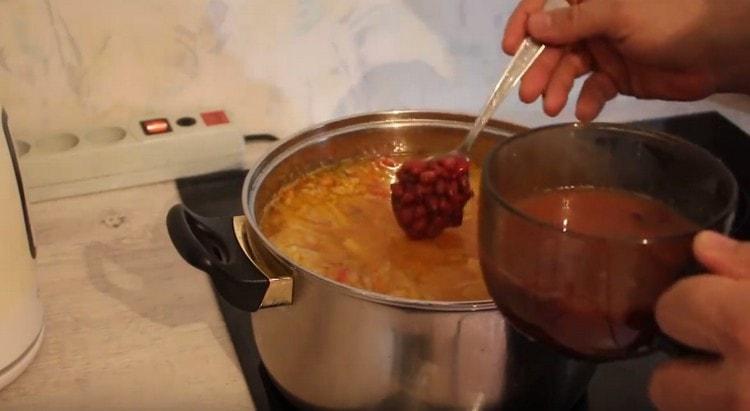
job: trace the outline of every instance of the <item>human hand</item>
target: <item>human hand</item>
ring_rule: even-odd
[[[722,410],[750,410],[750,243],[738,242],[712,232],[703,232],[696,237],[693,247],[697,259],[712,273],[690,277],[678,282],[662,295],[655,308],[656,319],[662,331],[674,338],[694,347],[721,354],[721,359],[716,361],[700,361],[684,359],[675,359],[661,365],[653,374],[650,386],[650,397],[660,411]]]
[[[619,94],[651,99],[680,100],[696,100],[720,91],[750,91],[750,58],[746,52],[750,46],[750,27],[747,23],[750,12],[750,0],[581,0],[567,8],[540,13],[545,0],[522,0],[507,23],[502,47],[507,54],[514,54],[526,34],[549,45],[522,80],[519,93],[522,101],[529,103],[543,95],[544,112],[555,117],[566,104],[575,79],[588,74],[577,101],[576,116],[583,121],[594,120],[607,102]]]

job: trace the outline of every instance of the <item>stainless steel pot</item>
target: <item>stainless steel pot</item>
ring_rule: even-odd
[[[576,361],[520,336],[508,326],[491,300],[463,302],[418,301],[387,296],[343,285],[294,264],[270,242],[259,229],[259,219],[266,204],[284,184],[322,165],[365,154],[429,154],[455,148],[474,121],[470,116],[430,112],[386,112],[347,118],[316,126],[284,141],[266,154],[247,176],[243,192],[244,216],[224,219],[199,217],[179,204],[170,211],[167,221],[170,235],[178,251],[191,264],[207,272],[221,295],[236,307],[249,311],[260,356],[273,379],[292,400],[307,407],[338,410],[359,409],[437,409],[568,410],[583,395],[595,365]],[[489,124],[471,154],[477,159],[498,141],[523,130],[510,124],[494,121]]]

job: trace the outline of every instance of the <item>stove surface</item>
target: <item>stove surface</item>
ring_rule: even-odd
[[[640,127],[662,131],[685,138],[706,148],[724,161],[738,180],[741,191],[740,202],[732,233],[735,238],[750,241],[750,211],[748,207],[750,196],[750,168],[746,164],[750,149],[750,137],[718,113],[711,112],[698,114],[642,121],[634,124]],[[579,402],[574,411],[626,411],[654,410],[646,396],[646,389],[651,370],[666,357],[658,354],[647,357],[601,365],[589,386],[588,395]],[[298,410],[285,399],[271,380],[260,359],[247,313],[233,307],[216,295],[217,299],[256,409],[260,411]],[[208,216],[232,216],[242,214],[241,187],[247,170],[235,170],[177,180],[177,187],[184,204],[195,212]]]

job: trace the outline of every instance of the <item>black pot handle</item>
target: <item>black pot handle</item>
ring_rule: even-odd
[[[235,235],[232,217],[203,217],[193,212],[180,203],[170,209],[167,216],[167,227],[171,241],[181,256],[191,265],[207,273],[221,297],[237,308],[250,312],[257,311],[269,286],[269,280],[247,257],[237,242]]]

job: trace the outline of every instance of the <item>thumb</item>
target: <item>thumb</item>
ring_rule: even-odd
[[[693,243],[693,248],[697,259],[710,271],[717,274],[738,279],[746,279],[750,280],[750,243],[737,241],[712,231],[703,231],[696,236]]]
[[[554,45],[561,45],[573,43],[595,36],[606,35],[613,36],[621,23],[616,17],[615,8],[610,1],[600,0],[595,0],[574,4],[569,7],[534,13],[528,18],[527,28],[530,35],[541,42]]]

